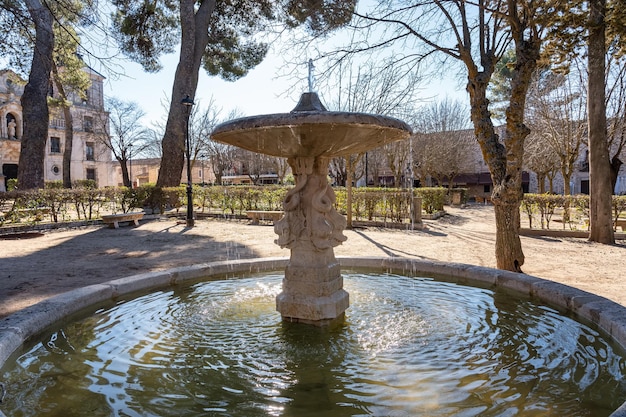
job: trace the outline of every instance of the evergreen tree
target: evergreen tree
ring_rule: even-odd
[[[176,46],[180,45],[179,61],[173,82],[170,106],[162,144],[162,158],[157,185],[162,186],[174,186],[179,184],[184,162],[184,135],[187,116],[181,102],[187,95],[193,100],[197,86],[200,66],[211,75],[217,75],[227,80],[236,80],[260,63],[268,51],[268,43],[260,41],[262,34],[270,30],[272,24],[281,21],[291,28],[304,24],[315,33],[329,31],[348,22],[356,0],[290,0],[286,3],[259,0],[113,0],[116,10],[113,17],[115,33],[121,48],[127,56],[142,64],[146,71],[158,71],[160,67],[159,58],[162,54],[173,52]]]

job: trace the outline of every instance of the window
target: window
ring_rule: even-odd
[[[488,183],[487,185],[484,185],[484,193],[489,193],[491,191],[491,187]]]
[[[50,153],[61,153],[61,147],[60,138],[56,137],[51,137],[50,140]]]
[[[86,179],[96,181],[96,170],[92,168],[88,168],[87,170],[86,168]]]
[[[87,142],[86,145],[86,160],[89,161],[95,161],[95,152],[94,143],[92,142]]]
[[[52,173],[53,171],[54,175],[59,175],[60,173],[60,168],[56,165],[55,164],[52,168]]]
[[[93,118],[90,116],[85,116],[83,120],[83,130],[86,132],[93,132]]]

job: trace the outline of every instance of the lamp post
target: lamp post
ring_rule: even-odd
[[[206,157],[205,153],[200,155],[201,161],[201,173],[202,185],[204,188],[205,184],[205,180],[204,165],[204,161]]]
[[[186,227],[194,227],[193,208],[192,181],[191,172],[190,144],[189,131],[189,123],[191,108],[195,103],[187,94],[181,101],[181,103],[185,108],[186,121],[185,138],[185,152],[187,167],[187,187],[186,191],[187,195],[187,206]]]
[[[130,187],[131,189],[135,187],[133,186],[132,171],[132,144],[129,144],[128,147],[128,152],[129,172],[129,177]]]

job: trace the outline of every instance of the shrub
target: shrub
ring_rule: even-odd
[[[8,192],[17,190],[18,188],[18,181],[16,178],[12,178],[7,180],[7,190]]]
[[[442,187],[426,187],[415,189],[415,193],[422,198],[422,207],[425,212],[429,214],[432,214],[436,212],[443,211],[444,206],[446,199],[447,193],[447,189]]]

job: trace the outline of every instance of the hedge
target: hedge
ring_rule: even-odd
[[[538,228],[536,224],[539,223],[539,228],[544,229],[550,229],[550,223],[557,210],[562,211],[564,220],[562,224],[563,229],[568,226],[571,229],[576,229],[582,224],[588,229],[589,209],[589,195],[577,195],[569,196],[550,194],[530,194],[525,194],[521,204],[520,209],[526,216],[528,220],[530,228]],[[626,210],[626,196],[619,196],[615,195],[612,197],[613,219],[614,231],[616,228],[616,222]]]
[[[186,186],[160,188],[153,185],[146,185],[133,189],[121,187],[95,188],[95,183],[87,181],[75,184],[73,189],[63,189],[58,182],[47,184],[46,189],[35,191],[13,191],[0,193],[0,212],[4,212],[4,216],[0,218],[0,223],[11,222],[37,223],[47,219],[51,222],[78,220],[90,220],[98,218],[103,214],[124,212],[141,209],[151,213],[163,213],[172,210],[178,213],[182,207],[186,206]],[[412,197],[421,197],[423,210],[427,213],[442,211],[449,191],[445,188],[415,188],[412,193],[406,189],[360,187],[353,189],[353,219],[360,220],[390,222],[400,222],[409,221]],[[246,210],[264,210],[271,211],[282,210],[282,203],[286,194],[291,186],[263,185],[265,186],[193,186],[194,211],[201,213],[231,215],[243,215]],[[336,199],[335,206],[340,213],[347,214],[347,198],[345,188],[335,188]]]

